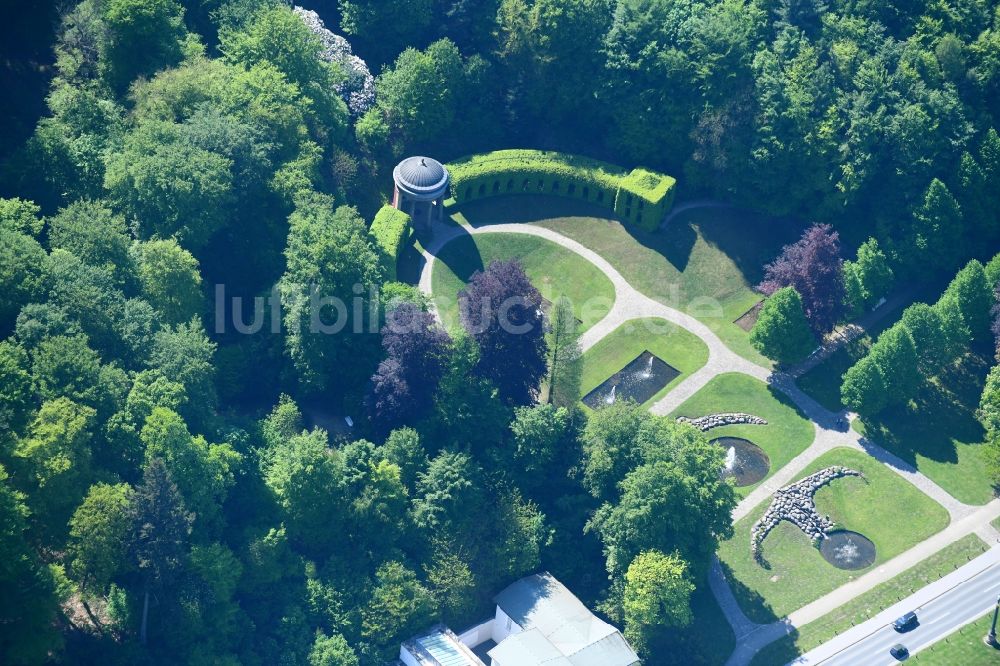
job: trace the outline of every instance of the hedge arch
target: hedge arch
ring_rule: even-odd
[[[641,168],[629,171],[608,163],[571,154],[523,149],[496,151],[462,158],[447,165],[451,178],[451,193],[455,203],[460,204],[488,197],[524,193],[541,193],[587,200],[610,209],[625,222],[650,231],[655,231],[671,207],[674,199],[676,180],[669,176]]]

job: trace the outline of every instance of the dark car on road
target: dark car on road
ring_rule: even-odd
[[[915,612],[908,612],[894,621],[893,624],[893,628],[898,632],[904,632],[914,627],[917,623],[917,616]]]
[[[904,645],[900,644],[896,644],[890,648],[890,655],[897,659],[901,661],[907,658],[908,654],[908,649]]]

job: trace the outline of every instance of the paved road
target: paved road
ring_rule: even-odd
[[[792,662],[796,666],[855,666],[862,663],[868,666],[887,666],[899,662],[888,654],[892,646],[900,642],[913,654],[928,647],[991,610],[1000,594],[1000,546],[996,546],[988,552],[944,578],[887,609],[867,622],[854,628]],[[919,626],[907,632],[899,634],[889,625],[895,618],[911,610],[917,611]],[[1000,650],[997,659],[1000,664]]]

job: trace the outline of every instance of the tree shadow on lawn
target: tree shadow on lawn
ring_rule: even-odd
[[[415,285],[419,283],[420,276],[427,261],[412,241],[403,250],[397,263],[397,280],[409,284]]]
[[[622,223],[610,209],[591,202],[548,195],[535,195],[526,194],[503,197],[501,206],[495,198],[463,204],[460,211],[468,223],[475,227],[504,223],[528,224],[559,218],[580,218],[582,222],[588,219],[620,224],[635,240],[665,257],[668,262],[681,272],[686,268],[691,252],[697,239],[697,233],[692,225],[680,223],[665,230],[650,233]]]
[[[680,271],[684,271],[690,258],[690,253],[699,235],[710,245],[716,248],[733,262],[750,286],[762,280],[764,266],[775,258],[783,246],[798,239],[804,227],[801,221],[790,218],[778,218],[746,209],[733,207],[690,208],[677,216],[666,229],[653,234],[627,227],[629,231],[640,243],[662,254]]]
[[[473,273],[484,270],[485,266],[479,249],[472,235],[458,236],[442,248],[436,255],[436,261],[440,262],[449,268],[464,284],[468,283]]]
[[[798,388],[794,379],[785,373],[778,372],[770,375],[767,380],[767,388],[771,395],[782,404],[794,409],[797,415],[806,420],[814,422],[823,429],[844,432],[849,430],[849,423],[838,413],[834,412],[821,404],[814,398],[804,391]],[[799,395],[805,398],[802,406],[791,399],[788,392],[799,391]]]
[[[747,586],[735,576],[734,572],[728,564],[720,560],[720,565],[734,597],[743,613],[752,621],[758,624],[765,624],[780,620],[779,616],[775,614],[771,606],[761,594]]]
[[[479,227],[497,224],[524,224],[541,222],[549,219],[566,217],[595,218],[609,220],[617,220],[612,211],[600,205],[578,199],[540,194],[511,194],[511,195],[492,197],[462,204],[457,210],[461,217],[473,227]]]
[[[954,464],[958,461],[955,441],[974,443],[983,442],[985,433],[975,414],[990,365],[986,358],[977,354],[969,354],[960,362],[946,369],[934,380],[925,382],[915,399],[908,404],[889,408],[874,418],[863,419],[867,435],[873,440],[891,451],[908,463],[915,466],[917,454],[935,461]]]

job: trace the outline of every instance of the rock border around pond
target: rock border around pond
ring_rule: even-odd
[[[787,520],[800,529],[816,544],[826,537],[828,531],[832,530],[836,524],[826,516],[821,516],[817,513],[814,501],[814,494],[823,486],[836,479],[851,476],[865,478],[863,473],[843,466],[831,466],[810,475],[797,482],[776,491],[770,507],[751,529],[751,551],[755,560],[762,566],[766,565],[761,552],[762,544],[767,535],[783,520]]]

